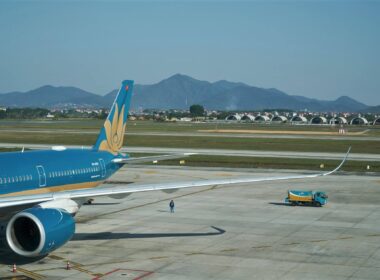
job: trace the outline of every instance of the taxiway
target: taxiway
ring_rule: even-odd
[[[227,187],[198,188],[182,190],[174,193],[152,192],[134,194],[122,200],[103,198],[96,199],[93,205],[83,206],[77,217],[77,229],[73,240],[47,257],[35,263],[20,265],[17,273],[12,273],[10,264],[0,264],[0,279],[56,279],[227,279],[378,279],[380,272],[380,178],[371,174],[356,175],[338,173],[337,175],[309,180],[236,185]],[[193,180],[239,176],[267,176],[284,175],[287,171],[207,168],[127,166],[116,174],[109,183],[115,184]],[[329,204],[324,207],[291,207],[282,203],[288,189],[325,190],[329,196]],[[176,206],[175,213],[170,213],[168,207],[169,199],[174,199]],[[68,260],[71,266],[71,270],[65,270]]]

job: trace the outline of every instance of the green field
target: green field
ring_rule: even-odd
[[[360,133],[350,140],[338,139],[332,139],[325,135],[321,139],[305,138],[268,138],[230,137],[225,133],[217,137],[201,135],[200,130],[212,130],[216,129],[237,130],[293,131],[316,132],[335,132],[337,128],[325,126],[263,125],[238,123],[164,123],[148,121],[129,122],[127,131],[131,133],[170,133],[170,135],[153,135],[130,134],[126,136],[124,146],[179,148],[191,148],[270,151],[323,152],[344,153],[348,147],[352,146],[352,153],[359,153],[380,154],[380,143],[378,139],[380,129],[376,127],[349,127],[350,132]],[[103,120],[76,120],[54,121],[20,121],[6,120],[0,122],[0,142],[5,143],[45,144],[66,145],[94,145],[98,132],[103,124]],[[319,169],[320,160],[290,159],[239,157],[205,156],[199,155],[190,157],[185,165],[238,167],[304,169]],[[363,162],[349,162],[345,166],[345,170],[365,171],[367,163]],[[338,162],[336,161],[325,161],[325,168],[334,167]],[[372,164],[371,171],[378,171],[378,162]],[[165,164],[178,164],[178,161],[166,161]],[[180,133],[191,133],[191,136],[180,135]]]
[[[353,153],[367,153],[380,154],[380,141],[374,141],[344,140],[297,139],[257,138],[210,137],[200,136],[155,136],[133,135],[128,135],[125,139],[124,146],[154,147],[177,148],[200,148],[248,150],[271,151],[327,152],[345,152],[350,145]],[[60,133],[61,132],[51,133],[22,133],[2,132],[0,135],[0,142],[5,143],[55,144],[60,145],[91,145],[95,143],[97,136],[96,134]]]

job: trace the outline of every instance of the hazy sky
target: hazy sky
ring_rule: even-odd
[[[370,105],[380,105],[380,1],[188,1],[177,1],[0,1],[0,92],[21,91],[33,89],[46,84],[76,86],[95,93],[104,94],[119,86],[121,79],[132,79],[141,84],[155,83],[176,73],[183,73],[198,79],[212,81],[225,79],[267,88],[275,87],[288,93],[322,99],[332,100],[342,95],[347,95]]]

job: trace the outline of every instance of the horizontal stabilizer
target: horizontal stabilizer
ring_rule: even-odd
[[[117,158],[113,159],[113,162],[123,164],[134,164],[139,163],[150,162],[166,160],[181,158],[183,158],[191,155],[195,155],[195,153],[181,153],[179,154],[171,154],[167,155],[151,156],[144,157],[128,158],[125,159],[121,158]]]

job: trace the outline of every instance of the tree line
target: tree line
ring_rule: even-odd
[[[0,110],[0,119],[6,119],[4,118],[15,119],[28,119],[43,118],[47,116],[50,111],[48,109],[38,108],[8,108],[5,110]]]

